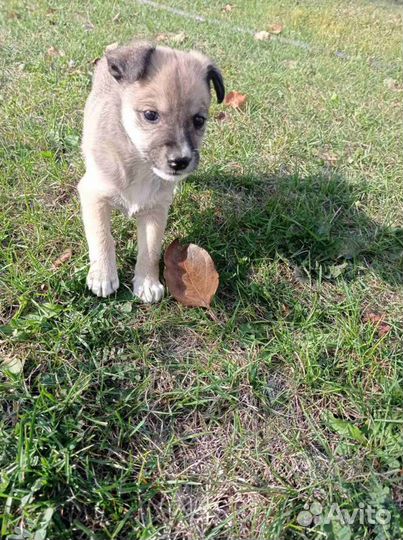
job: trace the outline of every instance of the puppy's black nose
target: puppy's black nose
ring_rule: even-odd
[[[174,158],[168,159],[168,163],[171,169],[172,168],[174,171],[178,171],[186,169],[186,168],[189,164],[191,160],[191,158],[187,157],[176,157]]]

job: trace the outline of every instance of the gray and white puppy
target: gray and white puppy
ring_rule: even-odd
[[[111,234],[111,209],[118,208],[137,219],[138,241],[138,255],[133,282],[133,293],[145,302],[157,302],[163,297],[163,287],[159,280],[159,258],[168,212],[177,182],[195,170],[199,161],[199,149],[205,129],[210,103],[210,86],[212,82],[219,102],[224,99],[224,86],[221,74],[209,58],[197,52],[184,52],[143,42],[134,43],[110,50],[96,65],[91,92],[85,106],[82,148],[86,165],[86,172],[78,187],[86,236],[89,248],[90,268],[87,279],[88,288],[98,296],[106,297],[118,289],[119,285],[116,263],[114,241]]]

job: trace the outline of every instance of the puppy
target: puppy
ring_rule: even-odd
[[[199,160],[199,149],[206,126],[211,97],[209,86],[213,85],[219,104],[224,98],[223,76],[210,59],[197,52],[184,52],[143,42],[136,42],[109,51],[96,65],[91,92],[85,105],[82,147],[86,165],[86,173],[78,185],[85,231],[89,249],[90,269],[87,278],[88,288],[98,296],[106,297],[118,289],[119,285],[116,263],[114,241],[111,234],[111,209],[118,208],[137,219],[138,254],[133,281],[133,293],[144,302],[157,302],[162,298],[164,290],[159,280],[159,259],[168,211],[177,183],[197,168]]]

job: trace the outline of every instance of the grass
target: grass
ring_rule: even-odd
[[[402,217],[401,24],[399,3],[363,0],[238,2],[231,12],[222,12],[225,1],[165,0],[167,4],[228,24],[201,23],[136,2],[8,1],[1,9],[0,206],[1,265],[0,282],[0,353],[3,359],[0,376],[0,537],[12,540],[193,539],[389,539],[402,536],[402,318],[403,238]],[[91,63],[110,42],[168,34],[167,45],[180,30],[185,32],[184,48],[197,48],[209,53],[224,71],[227,89],[248,93],[248,106],[244,112],[229,111],[225,124],[214,118],[221,108],[214,104],[200,170],[184,184],[172,208],[165,246],[176,237],[200,244],[211,252],[220,273],[220,287],[213,306],[217,321],[200,309],[186,309],[167,297],[157,306],[139,305],[128,289],[137,252],[133,224],[118,214],[113,218],[122,287],[116,296],[102,301],[85,290],[87,258],[75,188],[84,170],[79,148],[83,106],[90,87]],[[335,514],[329,523],[301,525],[301,513],[314,503],[348,512],[364,507],[390,513],[390,523],[364,519],[341,523]],[[281,37],[310,43],[311,51],[277,40],[259,42],[232,27],[262,30],[276,21],[286,25]],[[73,257],[55,271],[51,264],[69,247]],[[339,59],[334,53],[341,50],[351,56]]]

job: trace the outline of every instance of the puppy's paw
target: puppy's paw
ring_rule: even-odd
[[[139,298],[145,303],[152,303],[159,302],[162,298],[164,294],[164,287],[158,280],[147,277],[144,278],[135,276],[133,280],[133,294]]]
[[[117,272],[116,268],[104,268],[97,265],[92,265],[87,277],[87,286],[93,293],[99,297],[106,297],[110,295],[116,291],[119,287],[119,281]]]

